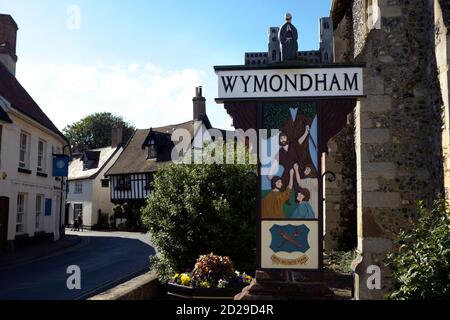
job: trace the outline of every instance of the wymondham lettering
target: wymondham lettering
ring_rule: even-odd
[[[266,93],[273,92],[275,97],[279,91],[290,92],[306,92],[310,91],[317,92],[336,92],[359,91],[360,86],[357,72],[351,73],[344,73],[339,76],[337,73],[323,73],[303,74],[266,75],[228,76],[221,76],[221,83],[226,94],[249,93],[249,90],[253,89],[253,93]],[[237,90],[242,92],[236,92]]]

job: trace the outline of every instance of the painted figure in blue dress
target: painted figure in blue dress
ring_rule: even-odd
[[[290,219],[315,219],[316,217],[314,211],[309,202],[309,201],[311,197],[309,189],[302,188],[301,187],[297,193],[296,201],[298,206],[292,214]]]
[[[299,187],[296,191],[296,199],[297,207],[291,215],[290,219],[315,219],[316,217],[315,213],[312,207],[309,202],[311,198],[310,190],[300,187],[302,178],[299,171],[299,167],[297,164],[294,168],[296,180]],[[308,175],[308,168],[306,168],[304,174]]]

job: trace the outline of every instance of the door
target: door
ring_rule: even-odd
[[[65,208],[65,217],[64,221],[65,227],[66,227],[70,226],[71,223],[69,219],[70,203],[66,203]]]
[[[0,197],[0,252],[1,254],[6,246],[8,230],[9,207],[9,198],[4,197]]]

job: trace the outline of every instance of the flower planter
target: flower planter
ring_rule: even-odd
[[[235,296],[241,292],[245,286],[243,286],[232,288],[193,288],[171,283],[168,283],[168,295],[170,299],[176,299],[199,300],[233,300]]]

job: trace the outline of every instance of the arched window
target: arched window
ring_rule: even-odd
[[[276,61],[277,59],[277,52],[278,51],[274,50],[272,52],[272,61]]]

